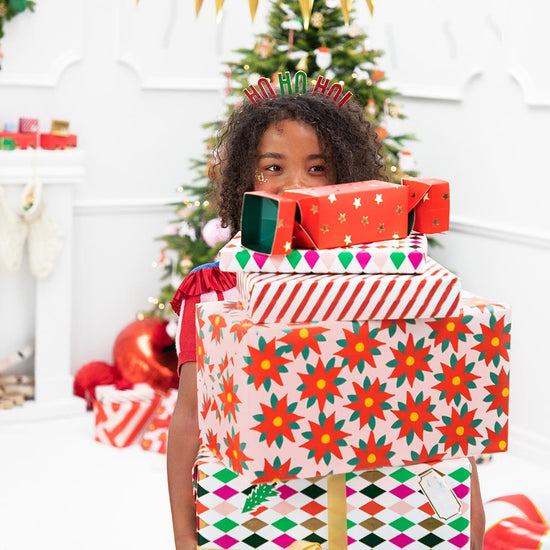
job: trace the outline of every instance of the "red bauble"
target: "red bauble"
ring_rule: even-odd
[[[76,372],[73,384],[73,390],[74,394],[87,400],[90,405],[95,398],[95,387],[99,385],[107,385],[112,384],[120,377],[116,369],[111,365],[105,362],[95,361],[84,365]]]
[[[170,387],[178,388],[178,378],[176,373],[177,365],[177,357],[174,349],[158,348],[154,339],[158,337],[159,330],[164,330],[163,323],[156,318],[149,318],[132,322],[120,332],[114,344],[113,353],[115,366],[120,373],[121,377],[133,383],[145,382],[160,391],[167,391]]]

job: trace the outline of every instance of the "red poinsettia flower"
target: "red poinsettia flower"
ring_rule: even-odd
[[[380,320],[380,331],[387,329],[390,333],[391,337],[398,329],[405,334],[407,331],[407,325],[411,323],[411,320],[403,319],[390,319],[386,320]]]
[[[207,416],[208,415],[211,408],[211,398],[207,397],[205,393],[203,393],[202,399],[202,403],[200,409],[201,415],[205,420]]]
[[[398,378],[398,387],[406,378],[411,386],[411,388],[416,378],[423,380],[423,372],[432,372],[429,363],[433,356],[429,354],[430,346],[424,347],[424,338],[421,338],[415,345],[413,335],[409,333],[406,345],[399,341],[397,349],[390,348],[393,354],[395,359],[387,363],[387,366],[394,368],[389,378]]]
[[[227,448],[224,454],[229,458],[232,470],[240,474],[243,474],[243,467],[246,467],[246,461],[252,460],[250,457],[246,456],[242,448],[245,445],[240,443],[240,432],[230,434],[229,431],[224,439]]]
[[[392,444],[385,444],[385,436],[381,437],[378,442],[375,439],[374,432],[371,431],[367,442],[361,441],[359,447],[351,446],[356,455],[355,459],[352,459],[354,470],[374,469],[390,465],[390,457],[394,454],[391,450]]]
[[[509,399],[509,378],[507,373],[502,367],[497,377],[496,373],[491,373],[491,380],[496,383],[484,387],[490,394],[486,400],[492,400],[487,410],[497,410],[501,409],[504,414],[508,415]]]
[[[224,418],[232,416],[233,420],[236,420],[237,405],[241,403],[241,402],[236,393],[236,389],[234,383],[234,377],[232,374],[228,380],[222,379],[222,392],[217,395],[222,404],[221,409]]]
[[[213,432],[210,428],[207,432],[206,441],[206,445],[210,451],[215,455],[213,456],[217,456],[219,455],[218,444],[217,434]]]
[[[253,348],[252,346],[248,346],[250,356],[248,359],[249,364],[243,370],[253,379],[254,387],[258,390],[263,383],[268,390],[272,382],[282,385],[281,372],[286,372],[285,365],[292,360],[286,359],[276,354],[276,337],[268,343],[261,342],[260,349]]]
[[[309,422],[311,432],[305,432],[301,434],[309,440],[300,446],[309,450],[308,458],[313,458],[317,464],[323,459],[327,465],[333,456],[341,459],[342,455],[340,449],[340,445],[346,445],[345,438],[350,435],[340,429],[344,425],[344,420],[336,422],[334,413],[327,418],[322,412],[319,418],[321,423]]]
[[[342,397],[337,386],[344,382],[345,378],[338,378],[343,367],[334,367],[330,368],[331,363],[334,364],[334,359],[330,360],[326,365],[320,357],[317,362],[317,366],[314,368],[308,364],[308,373],[298,373],[303,383],[298,388],[301,392],[301,399],[310,399],[309,405],[316,401],[319,405],[319,409],[323,412],[327,399],[334,404],[334,396]]]
[[[199,315],[198,314],[197,318],[198,328],[200,332],[204,326],[206,323],[206,322],[203,318],[203,311],[201,308]]]
[[[329,330],[328,328],[307,325],[299,326],[300,325],[294,327],[283,337],[278,340],[292,346],[292,352],[295,359],[296,357],[305,350],[310,350],[320,355],[319,341],[324,341],[324,337],[319,338],[319,335]],[[308,352],[306,356],[307,359]]]
[[[284,439],[295,442],[293,430],[298,428],[297,421],[304,417],[302,417],[293,413],[296,407],[296,403],[289,407],[287,401],[287,395],[278,400],[274,394],[272,394],[271,405],[260,403],[262,414],[253,416],[256,420],[260,420],[260,424],[251,428],[262,433],[261,440],[265,439],[269,447],[275,440],[280,448]]]
[[[470,387],[475,386],[474,380],[479,379],[481,376],[474,375],[471,371],[473,368],[474,363],[466,364],[466,354],[457,360],[454,353],[451,358],[451,365],[441,364],[442,373],[434,375],[440,382],[432,388],[439,390],[444,397],[448,405],[454,400],[458,406],[459,396],[462,396],[469,401],[471,401]]]
[[[374,339],[379,329],[369,330],[369,323],[366,321],[361,324],[355,321],[352,323],[353,331],[343,329],[345,340],[338,340],[337,343],[341,348],[336,354],[344,359],[343,365],[349,364],[350,369],[357,367],[357,365],[361,371],[365,362],[373,367],[377,367],[373,356],[381,354],[379,347],[385,343]]]
[[[391,412],[396,415],[398,421],[391,428],[400,428],[398,438],[407,437],[407,443],[410,444],[414,433],[421,441],[425,430],[432,431],[430,424],[432,422],[437,421],[437,417],[430,412],[436,407],[431,402],[431,397],[424,400],[422,392],[420,392],[419,396],[416,400],[410,392],[407,392],[406,403],[398,403],[399,410]]]
[[[211,324],[211,340],[219,343],[221,339],[221,329],[226,327],[227,325],[226,321],[221,315],[217,314],[209,315],[208,318]]]
[[[360,385],[360,384],[353,382],[354,391],[354,395],[348,396],[351,401],[344,406],[355,412],[351,416],[350,421],[354,421],[358,417],[361,429],[367,424],[373,429],[372,421],[374,417],[385,420],[385,415],[384,410],[390,408],[390,404],[386,402],[394,396],[394,395],[384,391],[386,384],[381,384],[377,377],[369,386],[367,378],[365,382],[366,387]]]
[[[197,366],[197,370],[199,371],[204,370],[205,366],[204,357],[205,359],[204,347],[203,342],[201,338],[198,338],[196,352]]]
[[[435,448],[430,451],[429,452],[423,444],[420,452],[411,451],[411,459],[409,460],[404,459],[403,462],[404,464],[425,463],[436,463],[440,461],[445,457],[445,453],[437,453],[433,452]]]
[[[239,323],[233,324],[230,329],[230,333],[233,333],[236,341],[240,343],[252,325],[252,322],[248,320],[244,320]]]
[[[508,422],[506,422],[503,427],[498,431],[494,431],[487,428],[487,439],[483,443],[487,445],[483,448],[483,453],[487,453],[502,452],[506,451],[508,446]]]
[[[433,321],[427,323],[432,330],[432,332],[429,337],[434,339],[434,346],[441,345],[444,352],[450,343],[455,352],[457,352],[459,341],[465,341],[466,339],[465,334],[472,334],[472,333],[467,324],[472,318],[472,316],[464,316],[463,314],[456,318],[446,318]]]
[[[255,479],[255,483],[278,482],[282,480],[287,480],[296,477],[296,476],[302,468],[298,467],[290,468],[292,459],[290,459],[284,463],[281,463],[280,458],[276,457],[271,465],[264,457],[264,467],[263,471],[257,472],[255,473],[260,476]]]
[[[480,343],[472,348],[480,353],[480,358],[488,365],[492,362],[498,366],[501,357],[506,360],[509,361],[508,349],[510,346],[510,337],[509,326],[504,325],[505,321],[504,315],[497,321],[493,315],[489,326],[481,325],[482,334],[473,337]]]
[[[451,417],[444,417],[445,426],[437,428],[442,434],[446,438],[444,442],[444,449],[447,450],[453,447],[457,447],[451,451],[455,454],[459,447],[464,455],[468,456],[468,446],[475,443],[475,439],[483,436],[474,428],[481,423],[481,419],[476,419],[477,408],[460,414],[456,409],[452,409]]]

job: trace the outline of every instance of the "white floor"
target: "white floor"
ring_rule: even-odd
[[[124,449],[113,448],[93,441],[93,414],[84,413],[74,418],[0,426],[0,550],[89,550],[114,550],[173,549],[165,469],[165,456],[143,450],[137,445]],[[492,461],[479,467],[483,496],[487,499],[506,494],[523,493],[533,499],[550,521],[550,470],[531,464],[508,453],[494,456]]]

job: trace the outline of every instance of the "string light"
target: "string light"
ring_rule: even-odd
[[[165,309],[165,305],[164,303],[160,303],[158,306],[159,309],[161,310]]]
[[[155,261],[153,261],[152,264],[152,268],[156,268],[158,267],[158,263]]]
[[[142,320],[144,320],[145,316],[143,312],[138,312],[137,317],[137,319],[141,321]]]

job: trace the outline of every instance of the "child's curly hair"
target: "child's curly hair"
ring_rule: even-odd
[[[383,174],[383,158],[380,152],[380,144],[372,126],[365,118],[362,107],[352,99],[339,108],[335,102],[318,95],[312,95],[310,91],[303,95],[284,95],[266,101],[255,106],[247,100],[233,111],[218,138],[218,144],[214,154],[215,168],[219,173],[214,182],[213,199],[217,204],[222,224],[229,227],[234,234],[240,229],[240,222],[243,193],[254,190],[254,176],[256,168],[258,146],[262,136],[269,126],[277,122],[290,119],[300,121],[314,128],[330,163],[335,171],[337,184],[374,179],[387,179]]]

